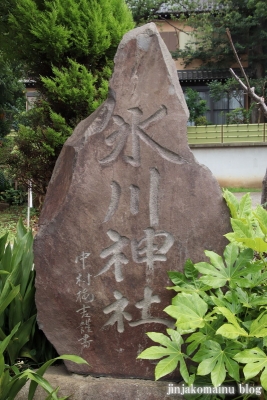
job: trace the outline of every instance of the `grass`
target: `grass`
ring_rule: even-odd
[[[226,190],[227,188],[230,192],[234,193],[245,192],[243,193],[254,192],[260,192],[263,190],[259,188],[248,188],[238,187],[240,188],[232,187],[227,187]]]
[[[27,221],[27,206],[23,205],[21,206],[10,206],[6,209],[0,212],[0,237],[1,237],[8,232],[10,237],[8,237],[9,241],[13,242],[16,232],[16,226],[20,217],[26,227]],[[30,225],[34,233],[36,232],[37,228],[38,216],[33,208],[31,214]]]

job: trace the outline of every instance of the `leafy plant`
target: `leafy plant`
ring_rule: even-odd
[[[79,363],[87,363],[80,357],[69,355],[65,355],[51,359],[57,354],[42,332],[38,329],[36,321],[36,309],[34,300],[35,290],[34,284],[35,272],[33,268],[33,252],[32,248],[33,238],[32,233],[24,227],[20,219],[17,225],[17,234],[13,244],[7,243],[8,233],[0,238],[0,400],[13,400],[17,394],[30,378],[31,382],[29,389],[29,393],[28,400],[32,399],[38,384],[42,386],[49,395],[47,399],[58,399],[57,394],[58,389],[54,390],[51,385],[42,377],[46,370],[52,363],[58,360],[67,360]],[[37,366],[44,363],[36,372],[29,368],[23,370],[18,367],[18,360],[26,360],[25,365],[30,364]]]
[[[190,115],[189,117],[189,121],[194,122],[197,118],[202,117],[208,109],[206,100],[203,100],[200,95],[197,91],[192,89],[193,88],[186,88],[185,95],[186,101],[189,111]]]
[[[148,333],[149,337],[161,346],[153,346],[143,351],[137,358],[150,359],[162,359],[155,368],[155,378],[158,379],[173,371],[180,361],[180,372],[187,385],[197,384],[202,377],[207,378],[206,385],[210,382],[215,388],[225,382],[235,384],[239,382],[262,386],[263,390],[267,394],[267,300],[266,291],[267,277],[265,252],[267,252],[267,211],[260,206],[252,211],[250,195],[246,194],[239,203],[232,193],[226,190],[224,195],[232,215],[231,222],[234,231],[225,235],[230,241],[224,250],[223,257],[211,251],[205,251],[205,255],[209,258],[210,262],[201,262],[194,264],[190,259],[185,263],[184,272],[168,272],[169,276],[174,286],[167,289],[176,290],[177,294],[172,300],[172,304],[163,310],[175,320],[176,330],[167,330],[169,337],[163,334]],[[251,394],[246,394],[241,398],[249,398]],[[188,359],[192,363],[189,370]]]
[[[3,201],[9,203],[9,205],[19,205],[23,204],[26,200],[27,196],[27,193],[26,192],[19,189],[9,188],[1,192],[0,193],[0,201]]]
[[[4,235],[0,240],[0,340],[4,340],[19,322],[15,337],[11,338],[6,348],[6,361],[12,365],[20,357],[27,357],[37,363],[44,361],[49,357],[54,356],[56,353],[51,352],[51,346],[41,331],[36,327],[36,309],[34,300],[35,290],[34,284],[35,272],[33,269],[33,253],[32,248],[33,238],[32,233],[27,231],[20,220],[17,226],[17,233],[13,244],[7,243],[8,234]],[[40,342],[44,343],[43,349]]]

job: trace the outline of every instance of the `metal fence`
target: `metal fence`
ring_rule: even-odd
[[[259,143],[266,142],[266,135],[267,135],[265,123],[260,124],[255,124],[223,125],[218,125],[196,126],[188,126],[187,129],[188,140],[189,144],[199,144],[242,143]]]

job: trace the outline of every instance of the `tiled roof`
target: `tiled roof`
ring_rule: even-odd
[[[230,78],[231,76],[229,69],[219,69],[215,70],[179,70],[177,71],[180,83],[181,82],[192,82],[203,81],[218,80],[222,80]],[[241,76],[239,68],[234,71],[240,76]],[[246,68],[245,70],[248,76],[251,74],[249,72]]]

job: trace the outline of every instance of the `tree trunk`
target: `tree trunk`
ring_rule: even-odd
[[[261,204],[266,210],[267,208],[267,170],[266,168],[266,172],[262,182],[262,189],[261,200]]]

